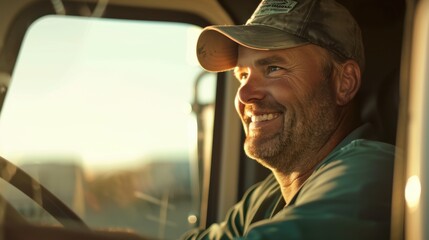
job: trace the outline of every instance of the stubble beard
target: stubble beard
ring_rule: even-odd
[[[245,141],[244,148],[247,155],[269,169],[286,170],[293,171],[293,169],[306,164],[306,159],[314,155],[324,144],[335,129],[337,116],[335,108],[335,102],[327,86],[319,94],[309,99],[305,105],[310,108],[299,112],[300,120],[296,112],[288,111],[284,117],[282,130],[270,137],[265,137],[262,132],[254,136],[247,136]]]

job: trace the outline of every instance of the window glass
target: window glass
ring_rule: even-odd
[[[37,223],[53,225],[57,226],[61,224],[46,211],[36,202],[22,192],[15,188],[10,184],[6,181],[0,178],[0,185],[1,193],[0,204],[4,204],[4,200],[11,204],[18,212],[20,214],[25,217],[26,220],[30,222]]]
[[[145,235],[165,239],[173,239],[194,225],[199,218],[200,170],[203,152],[210,152],[213,127],[216,75],[209,73],[203,74],[195,58],[195,42],[201,28],[189,24],[165,22],[117,20],[64,16],[48,16],[38,20],[30,27],[23,42],[0,119],[0,149],[2,156],[22,168],[57,196],[71,208],[91,227],[110,227],[129,228]],[[26,209],[19,212],[31,212],[26,204]]]

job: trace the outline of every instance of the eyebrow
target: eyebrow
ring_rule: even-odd
[[[286,62],[286,59],[278,55],[272,55],[274,56],[265,57],[267,58],[258,59],[255,63],[256,66],[264,66],[276,63],[282,63]]]
[[[263,58],[256,60],[255,65],[257,67],[265,66],[278,63],[284,63],[288,61],[283,57],[279,55],[274,55],[272,56],[271,56]],[[244,68],[242,67],[244,66],[236,66],[234,69],[234,76],[238,77],[240,69]]]

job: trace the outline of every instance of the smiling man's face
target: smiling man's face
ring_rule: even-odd
[[[235,75],[241,83],[236,95],[235,106],[242,120],[246,135],[245,150],[247,155],[257,160],[267,167],[276,169],[288,167],[292,168],[296,165],[295,161],[303,154],[320,149],[327,140],[334,130],[338,121],[337,116],[338,111],[335,99],[334,85],[324,74],[328,53],[316,45],[310,44],[290,49],[266,51],[255,50],[239,46],[237,66],[234,71]]]

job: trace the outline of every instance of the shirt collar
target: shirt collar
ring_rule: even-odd
[[[347,145],[353,141],[357,139],[369,139],[373,138],[371,128],[372,130],[372,125],[368,123],[365,123],[354,130],[345,137],[336,147],[332,150],[330,155],[335,152],[339,150]]]

